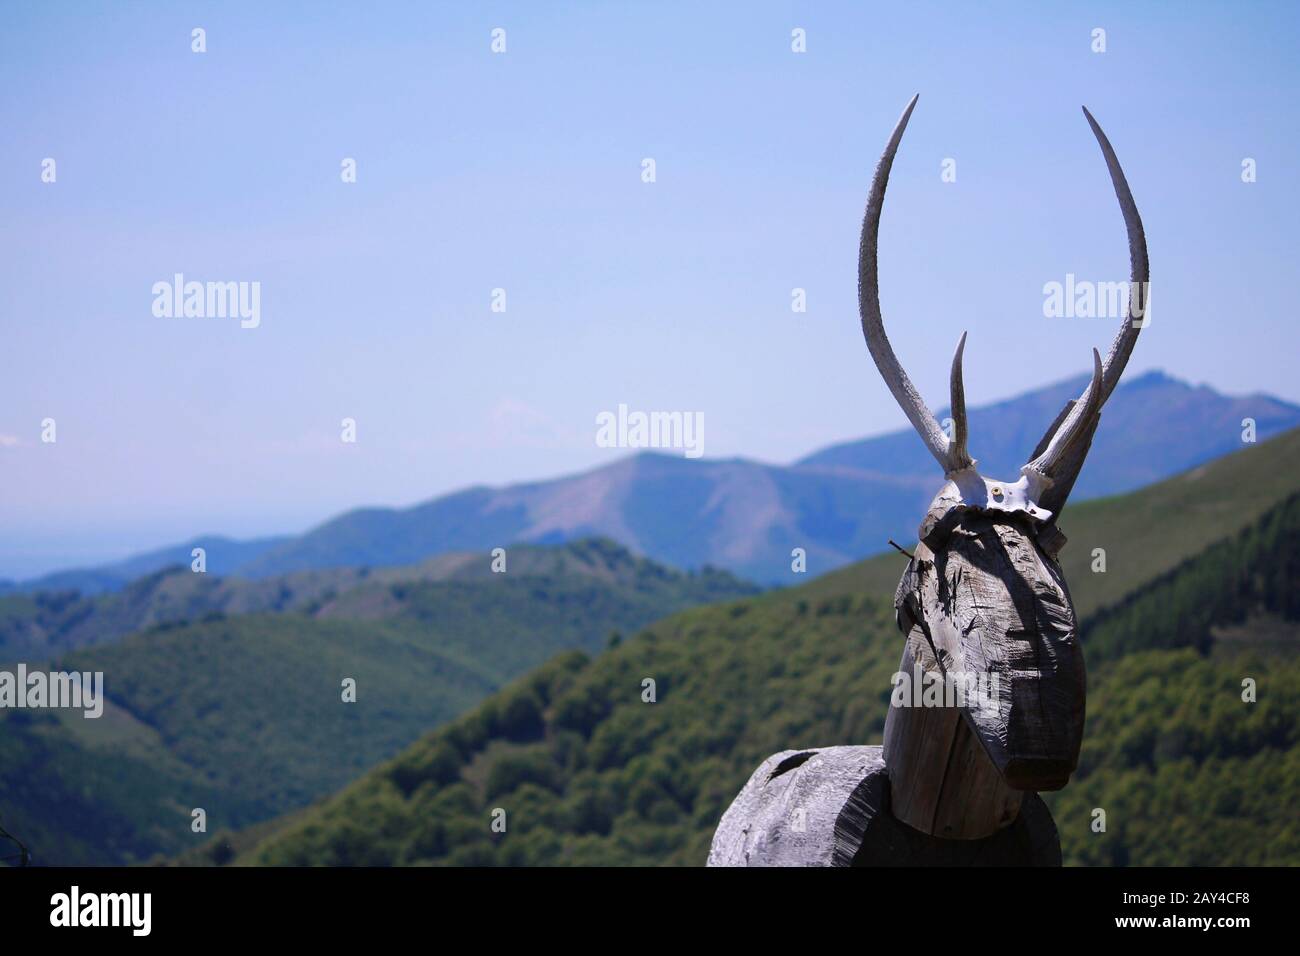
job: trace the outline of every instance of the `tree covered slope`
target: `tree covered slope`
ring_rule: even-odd
[[[164,623],[112,643],[83,648],[55,659],[56,670],[102,671],[108,703],[103,718],[87,719],[72,711],[0,710],[0,823],[22,837],[44,864],[129,862],[181,851],[203,837],[190,832],[191,809],[204,808],[212,828],[246,826],[336,790],[432,728],[458,715],[506,682],[565,649],[602,649],[613,631],[638,629],[668,610],[754,593],[757,589],[722,572],[681,573],[639,558],[609,541],[586,541],[555,548],[511,549],[505,574],[491,573],[489,555],[439,559],[438,566],[358,573],[346,588],[289,586],[290,610],[233,615],[210,609],[201,620]],[[355,680],[356,703],[342,702],[343,680]],[[228,585],[213,581],[202,584],[220,596]],[[203,577],[184,571],[181,585]]]
[[[223,836],[189,861],[228,860],[267,865],[449,864],[701,864],[722,810],[762,759],[785,748],[879,741],[901,643],[884,583],[889,562],[895,579],[903,564],[896,554],[796,589],[683,612],[593,659],[578,653],[558,657],[322,803],[250,840]],[[1067,862],[1077,864],[1300,863],[1300,832],[1291,809],[1300,797],[1300,639],[1291,573],[1240,569],[1294,569],[1299,551],[1296,498],[1232,509],[1220,492],[1259,501],[1249,477],[1295,453],[1293,445],[1252,449],[1197,474],[1181,477],[1154,497],[1148,492],[1071,509],[1070,521],[1093,517],[1073,539],[1099,533],[1110,553],[1124,556],[1128,589],[1103,613],[1097,595],[1115,594],[1114,569],[1092,573],[1089,550],[1070,580],[1091,612],[1083,630],[1090,665],[1088,726],[1078,775],[1052,802]],[[1174,543],[1199,543],[1209,528],[1229,533],[1175,561]],[[1157,561],[1140,562],[1140,544],[1151,534],[1162,540]],[[1175,624],[1157,633],[1143,623],[1160,606]],[[1257,701],[1242,700],[1244,678],[1256,681]],[[1107,811],[1105,832],[1093,831],[1097,808]],[[490,827],[503,811],[506,832]]]

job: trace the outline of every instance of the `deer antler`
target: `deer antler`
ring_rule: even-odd
[[[909,420],[946,473],[957,471],[974,464],[965,450],[965,418],[960,363],[963,340],[954,359],[952,378],[952,400],[954,424],[954,439],[950,441],[900,365],[885,333],[880,309],[877,266],[877,251],[880,216],[893,159],[919,95],[911,99],[901,115],[875,171],[862,226],[859,262],[859,301],[862,326],[868,347],[882,377]]]
[[[1071,485],[1083,463],[1082,455],[1066,455],[1083,435],[1093,430],[1102,407],[1118,383],[1141,329],[1145,323],[1149,274],[1149,263],[1143,226],[1124,173],[1108,139],[1090,112],[1083,106],[1084,114],[1100,146],[1108,168],[1125,223],[1129,245],[1131,273],[1127,314],[1112,344],[1103,368],[1099,363],[1092,381],[1055,430],[1043,451],[1021,469],[1054,480],[1067,479]],[[1062,500],[1053,510],[1059,511]]]
[[[1127,228],[1131,263],[1131,280],[1128,313],[1103,364],[1094,348],[1094,376],[1085,391],[1061,417],[1041,444],[1042,451],[1021,469],[1049,487],[1058,481],[1063,487],[1058,495],[1061,505],[1082,463],[1082,456],[1103,406],[1120,379],[1145,317],[1149,268],[1144,230],[1124,174],[1105,134],[1085,107],[1084,113],[1103,152]],[[966,336],[962,335],[953,360],[950,382],[954,434],[950,441],[902,368],[885,334],[880,308],[877,260],[879,222],[892,162],[919,96],[913,96],[900,117],[875,171],[862,226],[859,262],[859,304],[864,337],[881,376],[924,443],[948,475],[975,465],[967,450],[967,425],[961,363]]]

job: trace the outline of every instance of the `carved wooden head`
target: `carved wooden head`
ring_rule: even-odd
[[[966,336],[961,336],[951,365],[951,438],[943,431],[898,362],[883,328],[878,295],[877,246],[880,215],[893,158],[915,105],[915,96],[900,117],[876,170],[863,222],[859,267],[860,314],[868,347],[886,384],[941,467],[946,478],[921,526],[918,549],[901,581],[896,598],[898,624],[909,640],[903,661],[959,678],[996,676],[996,694],[980,697],[960,709],[962,720],[1004,783],[1015,790],[1053,790],[1065,785],[1076,766],[1083,730],[1085,679],[1074,609],[1056,557],[1065,540],[1055,523],[1081,468],[1105,403],[1118,382],[1143,323],[1149,272],[1144,232],[1124,174],[1105,135],[1085,107],[1084,112],[1106,160],[1127,229],[1131,262],[1129,309],[1104,363],[1094,348],[1092,380],[1079,398],[1065,407],[1013,481],[984,477],[969,454],[961,362]],[[932,766],[946,755],[889,754],[888,730],[886,760],[892,766]],[[1016,357],[1007,354],[1004,369],[1014,370]],[[943,740],[938,733],[912,738]]]

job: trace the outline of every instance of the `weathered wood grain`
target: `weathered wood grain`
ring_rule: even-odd
[[[1082,739],[1086,682],[1082,652],[1078,642],[1074,609],[1058,564],[1038,544],[1031,519],[992,515],[975,508],[947,507],[940,499],[922,527],[922,539],[898,593],[900,626],[920,627],[941,669],[956,680],[987,679],[998,693],[962,710],[965,720],[1010,788],[1026,790],[1059,790],[1075,769]]]
[[[975,839],[985,837],[1014,821],[1024,796],[1007,785],[956,707],[896,706],[891,705],[885,724],[883,753],[890,776],[893,814],[902,822],[923,833],[951,839]],[[913,627],[905,646],[898,673],[906,677],[919,671],[942,676],[942,671],[919,627]]]
[[[1025,794],[1023,805],[1014,822],[981,839],[944,839],[917,831],[898,820],[891,810],[891,782],[880,747],[847,746],[778,753],[762,763],[724,815],[715,834],[707,865],[714,866],[1058,866],[1061,862],[1059,837],[1047,809],[1036,794]]]

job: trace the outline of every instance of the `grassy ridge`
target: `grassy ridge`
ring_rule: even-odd
[[[1300,619],[1300,591],[1295,586],[1300,580],[1300,493],[1285,500],[1236,536],[1213,546],[1166,573],[1144,588],[1094,615],[1082,634],[1091,661],[1098,661],[1145,649],[1192,647],[1206,654],[1214,643],[1216,629],[1242,624],[1254,613],[1290,620]]]
[[[1081,620],[1120,600],[1209,546],[1240,531],[1296,491],[1300,473],[1300,429],[1294,429],[1268,442],[1246,446],[1240,451],[1126,495],[1069,504],[1058,522],[1069,540],[1059,559]],[[829,573],[806,585],[809,598],[852,592],[892,596],[904,562],[892,549],[859,564]],[[1094,572],[1096,548],[1105,551],[1105,573]],[[899,544],[910,549],[910,542],[899,540]]]

